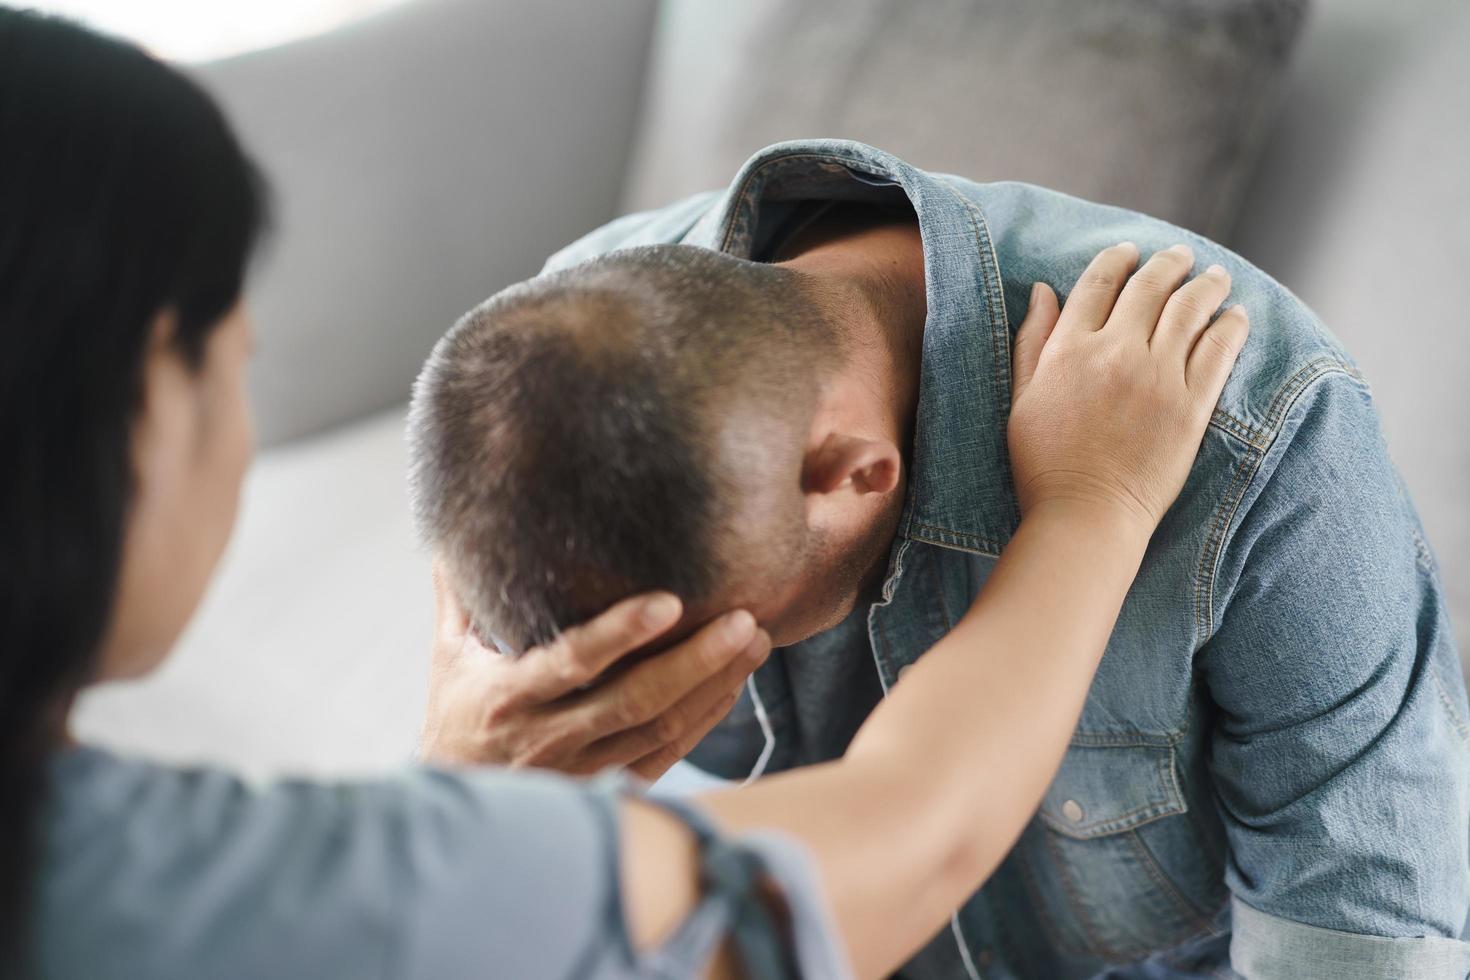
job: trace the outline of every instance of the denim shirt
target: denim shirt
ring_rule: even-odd
[[[1016,182],[986,183],[923,172],[882,151],[849,141],[779,143],[748,160],[728,189],[613,222],[552,257],[548,271],[624,246],[681,241],[762,260],[815,202],[843,200],[912,205],[923,237],[928,313],[908,496],[879,600],[832,630],[776,652],[752,679],[746,697],[690,758],[703,770],[738,779],[837,757],[867,713],[968,609],[1020,519],[1005,451],[1013,337],[1036,279],[1064,296],[1097,251],[1126,239],[1148,252],[1186,241],[1200,265],[1224,264],[1253,330],[1220,400],[1184,490],[1157,530],[1121,613],[1057,777],[1005,863],[902,972],[908,978],[1222,977],[1463,978],[1470,970],[1470,945],[1460,939],[1470,905],[1470,713],[1432,552],[1383,442],[1368,386],[1340,344],[1289,291],[1227,249],[1158,220]]]

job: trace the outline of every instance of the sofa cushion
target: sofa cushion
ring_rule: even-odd
[[[431,346],[461,313],[504,286],[535,273],[548,252],[614,215],[638,104],[656,0],[590,4],[567,0],[415,0],[329,34],[201,66],[197,74],[221,99],[278,192],[278,229],[251,291],[261,343],[253,384],[263,439],[271,444],[402,401]]]
[[[80,696],[71,724],[79,739],[164,761],[222,765],[259,780],[286,774],[333,776],[377,773],[409,760],[423,720],[434,623],[429,556],[414,535],[406,497],[403,405],[326,433],[268,451],[257,460],[244,487],[239,525],[205,601],[169,659],[159,670],[139,680],[93,687]]]
[[[645,208],[727,182],[743,160],[759,147],[786,138],[833,136],[870,142],[925,168],[953,172],[979,180],[1014,179],[1040,183],[1087,198],[1132,207],[1218,238],[1225,235],[1273,107],[1306,0],[931,0],[913,4],[882,0],[756,0],[738,5],[672,0],[657,37],[649,98],[624,205]]]

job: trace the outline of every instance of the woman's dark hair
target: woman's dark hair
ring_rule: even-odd
[[[264,220],[264,187],[218,108],[194,82],[134,46],[53,17],[0,7],[0,456],[5,474],[0,480],[0,974],[19,972],[27,951],[45,787],[45,759],[56,746],[69,698],[93,675],[98,650],[112,612],[133,488],[130,432],[140,402],[143,366],[157,315],[171,309],[178,319],[173,341],[188,363],[199,366],[209,334],[239,300],[245,268]]]

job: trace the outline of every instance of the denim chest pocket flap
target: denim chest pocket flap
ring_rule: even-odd
[[[1104,963],[1124,963],[1215,931],[1214,918],[1225,896],[1220,868],[1205,853],[1197,827],[1185,815],[1189,809],[1177,773],[1176,746],[1168,736],[1093,734],[1075,735],[1058,774],[1045,796],[1037,820],[1024,836],[1017,858],[1052,944],[1065,955],[1092,960],[1088,969],[1101,970]]]
[[[1067,837],[1083,840],[1115,834],[1167,816],[1185,813],[1187,808],[1176,774],[1173,744],[1090,745],[1073,742],[1038,811],[1047,827]]]

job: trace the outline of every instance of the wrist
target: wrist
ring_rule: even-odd
[[[1125,546],[1142,554],[1159,523],[1140,508],[1121,501],[1081,496],[1057,496],[1034,502],[1023,511],[1023,526],[1043,525],[1063,528],[1071,535],[1093,539],[1115,546]]]

